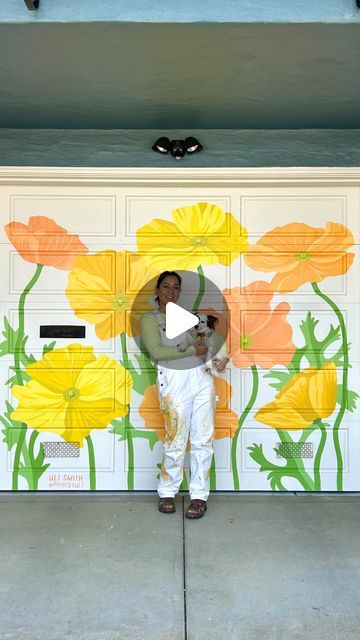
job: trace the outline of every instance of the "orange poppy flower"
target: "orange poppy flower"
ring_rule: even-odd
[[[227,437],[233,438],[238,427],[238,416],[228,407],[232,394],[232,387],[224,379],[215,377],[215,392],[218,397],[215,413],[215,439],[221,439]],[[166,434],[164,413],[160,411],[159,399],[157,385],[155,384],[147,387],[141,404],[139,410],[139,415],[143,418],[146,428],[155,429],[157,435],[160,440],[164,441]],[[171,435],[174,437],[176,432]]]
[[[9,239],[23,259],[32,263],[37,263],[47,266],[52,266],[64,270],[69,270],[75,258],[80,255],[87,253],[88,249],[79,239],[78,235],[74,234],[69,234],[66,229],[61,227],[52,219],[45,216],[31,216],[28,221],[27,225],[20,222],[12,222],[4,226],[7,235]]]
[[[348,248],[354,245],[354,237],[348,228],[339,223],[330,222],[326,223],[325,228],[315,228],[303,223],[294,222],[274,229],[264,235],[254,246],[250,247],[244,258],[247,265],[257,271],[270,272],[277,272],[271,283],[272,290],[282,292],[294,291],[307,282],[319,282],[330,276],[342,275],[348,271],[354,259],[354,253],[347,253]]]
[[[273,295],[269,283],[262,281],[256,281],[245,287],[228,289],[223,292],[230,311],[230,329],[228,335],[228,350],[231,355],[233,364],[242,368],[255,365],[268,369],[277,364],[287,365],[291,360],[295,352],[296,348],[292,340],[292,328],[286,318],[291,306],[286,303],[279,303],[273,310],[269,305]]]

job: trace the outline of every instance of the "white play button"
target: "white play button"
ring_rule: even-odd
[[[199,322],[199,318],[178,305],[169,301],[166,305],[166,337],[170,339],[175,338],[179,335],[192,328]]]

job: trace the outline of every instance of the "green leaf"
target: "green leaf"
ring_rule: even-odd
[[[133,381],[133,390],[140,394],[144,395],[146,388],[156,383],[156,369],[151,363],[148,357],[144,354],[136,354],[135,357],[137,359],[139,367],[141,372],[139,373],[134,369],[129,370]]]
[[[292,460],[287,460],[285,465],[277,465],[271,462],[265,457],[262,444],[253,443],[253,445],[248,448],[250,452],[250,456],[259,466],[259,472],[268,471],[267,479],[269,480],[271,487],[274,491],[276,488],[283,491],[284,489],[281,481],[283,477],[295,477],[301,484],[301,473],[292,467]],[[278,448],[273,448],[276,453]]]
[[[55,348],[56,342],[55,340],[48,345],[44,344],[46,345],[43,346],[42,357],[47,354],[46,353],[50,352]]]
[[[9,378],[5,383],[6,385],[10,385],[10,387],[14,386],[14,384],[17,384],[17,378],[16,373],[15,375]],[[20,370],[22,379],[26,382],[30,380],[31,380],[31,376],[28,374],[22,369]],[[10,369],[16,371],[16,367],[10,367]]]
[[[20,461],[19,468],[19,475],[23,476],[26,480],[30,488],[34,487],[34,485],[37,481],[50,465],[50,463],[40,466],[26,466]]]
[[[146,388],[156,382],[156,370],[147,355],[143,353],[135,354],[135,358],[136,358],[140,367],[140,374],[135,368],[129,357],[127,358],[126,367],[124,361],[120,359],[118,362],[128,370],[132,378],[134,391],[135,391],[141,395],[144,395]]]
[[[319,323],[317,319],[312,316],[311,312],[308,312],[305,320],[300,323],[300,328],[305,340],[305,344],[301,347],[297,348],[291,361],[285,370],[271,370],[263,377],[274,381],[268,384],[278,391],[295,375],[301,371],[301,363],[304,356],[310,365],[319,368],[331,361],[338,367],[342,367],[344,362],[342,344],[337,351],[329,356],[331,357],[325,357],[325,352],[328,347],[336,342],[340,339],[340,326],[335,327],[331,325],[328,333],[323,340],[319,340],[315,334],[316,328]]]
[[[265,456],[263,450],[263,445],[254,443],[252,446],[247,447],[250,452],[250,456],[259,466],[261,471],[273,471],[280,470],[283,472],[287,465],[280,467],[270,462]]]
[[[7,446],[9,452],[18,442],[20,436],[21,428],[15,428],[12,424],[5,420],[3,416],[0,416],[0,420],[2,424],[6,427],[1,431],[4,436],[3,441]]]
[[[284,371],[271,371],[269,372],[262,377],[266,378],[273,379],[277,380],[277,382],[270,383],[269,385],[277,390],[279,390],[293,377],[291,373]]]
[[[357,400],[360,396],[357,392],[347,389],[347,392],[346,403],[345,407],[347,411],[352,412],[356,409],[356,402]],[[337,402],[340,406],[342,401],[343,386],[342,384],[338,384],[337,391]]]
[[[0,421],[5,427],[2,431],[4,437],[3,441],[7,446],[9,451],[16,445],[19,439],[20,434],[21,430],[27,428],[22,423],[11,419],[11,413],[15,410],[10,403],[6,401],[6,406],[7,410],[4,414],[4,416],[0,416]]]
[[[5,401],[6,409],[5,416],[13,426],[17,428],[21,428],[23,427],[23,423],[12,419],[11,415],[15,410],[13,406],[7,401]]]
[[[320,320],[315,319],[309,311],[305,320],[301,322],[300,327],[301,330],[305,339],[306,357],[310,365],[319,368],[328,362],[333,361],[337,367],[342,366],[343,364],[343,359],[342,344],[336,353],[331,355],[330,358],[325,357],[325,352],[329,346],[333,344],[339,340],[341,336],[340,324],[335,327],[331,324],[328,334],[324,339],[320,340],[315,336],[315,330]]]
[[[16,332],[14,330],[11,326],[6,316],[4,316],[4,330],[2,331],[2,335],[3,335],[5,339],[4,341],[0,343],[0,357],[10,354],[11,354],[10,348],[11,340],[12,335]]]
[[[32,354],[28,355],[25,352],[26,343],[29,336],[19,333],[19,329],[14,329],[10,324],[6,316],[4,316],[4,330],[1,332],[5,339],[4,341],[0,343],[0,357],[7,355],[13,355],[15,350],[15,346],[17,346],[19,350],[19,357],[20,361],[25,367],[29,364],[36,361],[36,360]]]
[[[109,433],[119,436],[119,441],[125,440],[126,437],[125,432],[126,425],[124,420],[119,421],[115,419],[111,421],[111,425],[115,428],[110,430],[109,429]]]
[[[135,429],[131,424],[126,425],[126,421],[113,420],[110,424],[114,426],[114,429],[110,430],[109,432],[118,436],[119,436],[119,441],[125,441],[127,437],[127,431],[131,431],[131,438],[141,438],[147,440],[152,451],[158,439],[157,435],[155,431],[146,430],[142,429]]]

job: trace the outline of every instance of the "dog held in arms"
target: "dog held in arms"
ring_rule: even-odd
[[[219,362],[227,355],[225,343],[223,345],[221,337],[215,330],[215,326],[218,322],[218,318],[212,315],[197,313],[195,315],[199,317],[199,322],[193,329],[186,332],[186,337],[178,346],[178,351],[184,352],[189,345],[193,345],[199,338],[204,341],[208,349],[206,356],[207,359],[205,363],[207,368],[211,371],[212,374],[218,376],[219,374],[214,363]]]

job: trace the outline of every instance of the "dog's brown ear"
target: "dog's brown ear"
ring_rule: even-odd
[[[215,324],[218,322],[218,318],[212,315],[208,315],[207,318],[207,325],[210,329],[214,329],[215,328]]]

